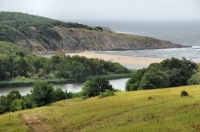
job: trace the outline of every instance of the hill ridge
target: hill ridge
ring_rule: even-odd
[[[25,48],[34,53],[42,53],[55,52],[64,51],[62,52],[71,51],[79,51],[90,50],[94,51],[117,50],[127,50],[150,49],[173,48],[180,48],[184,46],[178,44],[174,44],[168,41],[160,40],[154,38],[143,36],[131,35],[119,33],[115,33],[110,31],[103,30],[103,28],[99,27],[90,27],[86,25],[75,23],[68,22],[64,22],[48,18],[16,12],[0,12],[0,41],[6,41],[10,42],[15,43],[20,47]]]

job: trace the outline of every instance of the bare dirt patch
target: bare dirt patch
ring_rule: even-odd
[[[48,126],[44,124],[41,122],[36,114],[20,114],[19,116],[25,124],[26,125],[28,126],[31,132],[51,132],[51,131]]]

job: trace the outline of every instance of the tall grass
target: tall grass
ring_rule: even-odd
[[[175,132],[180,131],[182,132],[199,131],[200,125],[200,85],[196,85],[192,86],[188,86],[164,89],[148,90],[131,92],[118,92],[113,96],[108,97],[100,99],[98,97],[90,98],[86,100],[76,99],[66,100],[55,103],[50,106],[43,107],[19,112],[24,113],[30,114],[35,113],[43,123],[47,125],[53,131],[65,131],[70,132],[74,131],[99,132],[105,131],[118,132],[126,131],[141,132],[153,132],[162,131],[166,132],[170,131]],[[10,115],[16,116],[17,113],[12,113],[10,114],[5,114],[0,116],[0,125],[4,119]],[[184,90],[188,92],[189,96],[185,97],[181,97],[181,91]],[[15,127],[22,129],[24,126],[21,124],[17,124]],[[3,125],[0,129],[0,132],[3,127]]]

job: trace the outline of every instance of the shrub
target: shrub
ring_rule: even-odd
[[[105,92],[100,92],[99,98],[105,98],[103,97],[113,96],[114,94],[114,92],[110,90],[106,89],[108,90],[105,90]]]
[[[186,91],[182,91],[181,93],[181,97],[188,96],[189,95]]]
[[[200,84],[200,72],[196,73],[188,80],[188,85],[191,85]]]
[[[10,106],[10,109],[12,112],[25,109],[26,104],[25,103],[22,99],[16,99],[14,100],[13,100]]]

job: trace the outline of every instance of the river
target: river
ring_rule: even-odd
[[[76,92],[80,92],[82,89],[82,87],[84,83],[76,83],[72,84],[60,84],[54,85],[54,88],[62,88],[64,92],[66,89],[69,93],[69,91],[74,93]],[[4,88],[0,88],[0,96],[3,95],[7,95],[10,91],[14,90],[18,90],[19,91],[21,95],[25,95],[29,93],[30,93],[30,91],[32,88],[32,86],[27,86],[23,87],[14,87]],[[122,91],[125,91],[125,85],[127,81],[130,78],[125,78],[123,79],[109,80],[110,84],[116,89],[118,89]]]

